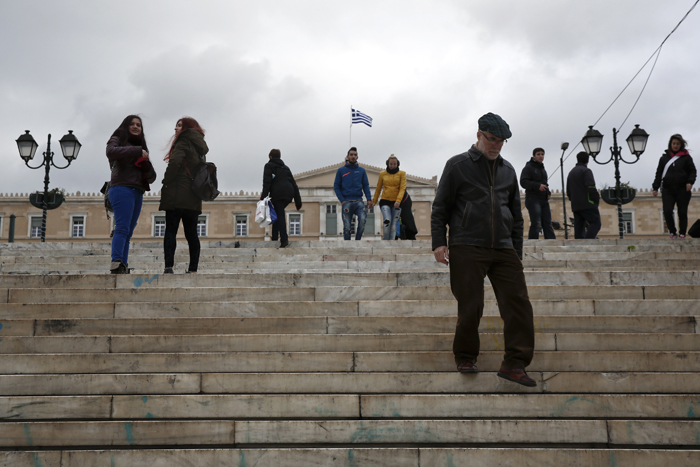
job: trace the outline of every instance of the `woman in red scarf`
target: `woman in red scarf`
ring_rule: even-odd
[[[658,191],[661,187],[664,217],[672,239],[685,237],[688,222],[687,211],[691,197],[693,184],[695,183],[697,172],[691,156],[686,149],[687,144],[680,134],[675,134],[670,137],[668,148],[661,157],[657,169],[655,179],[652,186],[653,190],[653,196],[658,196]],[[679,230],[677,233],[674,218],[674,204],[678,208]]]

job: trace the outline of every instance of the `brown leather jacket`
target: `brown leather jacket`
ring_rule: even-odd
[[[106,153],[111,169],[111,177],[110,182],[111,186],[128,186],[137,188],[146,191],[150,191],[149,185],[156,180],[156,173],[149,161],[142,161],[139,168],[135,164],[142,156],[142,147],[130,145],[128,142],[123,146],[119,146],[119,136],[114,136],[107,142]]]

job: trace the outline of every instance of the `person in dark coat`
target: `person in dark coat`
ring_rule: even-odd
[[[668,148],[660,158],[653,184],[653,196],[658,196],[658,191],[661,187],[664,218],[670,233],[670,238],[685,238],[688,223],[687,212],[692,193],[692,188],[696,180],[697,172],[692,158],[686,149],[687,143],[680,134],[673,134],[669,141]],[[679,230],[677,233],[673,213],[675,204],[678,208]]]
[[[164,177],[159,210],[166,212],[166,225],[164,239],[164,246],[165,274],[173,274],[174,258],[177,244],[176,238],[181,220],[186,238],[188,243],[190,260],[187,273],[197,273],[200,253],[200,243],[197,232],[197,226],[199,215],[202,211],[202,201],[191,191],[192,172],[200,162],[206,162],[208,147],[204,139],[204,131],[195,119],[188,117],[184,117],[177,122],[170,149],[164,159],[168,164]]]
[[[272,149],[269,154],[269,161],[264,165],[263,180],[263,186],[260,199],[262,200],[269,195],[274,209],[277,216],[277,221],[272,224],[272,232],[271,237],[272,241],[277,241],[278,236],[281,242],[280,247],[283,248],[287,247],[289,243],[286,222],[285,208],[294,200],[297,212],[302,208],[302,202],[299,190],[291,171],[281,159],[281,153],[279,149]]]
[[[546,170],[543,163],[545,153],[544,149],[538,147],[533,150],[533,155],[530,161],[527,162],[521,173],[520,184],[525,190],[526,196],[525,205],[529,213],[530,221],[530,225],[528,239],[538,239],[540,229],[542,229],[544,234],[544,239],[555,239],[556,237],[552,227],[551,212],[548,200],[550,199],[551,193],[548,187],[548,178]]]
[[[123,121],[107,142],[106,153],[110,165],[111,173],[109,194],[109,199],[113,208],[115,225],[113,233],[110,272],[114,274],[129,274],[128,257],[131,238],[141,212],[143,193],[150,190],[150,184],[156,180],[156,174],[150,161],[141,118],[136,115],[129,115]]]
[[[412,199],[406,190],[400,204],[401,212],[400,216],[401,226],[401,238],[408,240],[416,240],[416,235],[418,232],[412,211]]]
[[[574,231],[576,239],[595,239],[601,227],[601,220],[598,208],[600,197],[595,185],[595,180],[592,171],[587,167],[589,160],[589,156],[586,152],[582,151],[577,154],[577,165],[568,173],[566,192],[571,204],[571,208],[574,214]],[[589,225],[588,229],[584,228],[587,221]]]

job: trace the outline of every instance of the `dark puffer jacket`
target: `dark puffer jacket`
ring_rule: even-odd
[[[112,136],[107,144],[106,152],[110,165],[111,171],[110,186],[125,186],[137,188],[143,191],[150,191],[149,185],[156,180],[156,173],[148,159],[142,159],[142,147],[130,145],[127,141],[126,145],[120,146],[118,136]],[[139,166],[135,165],[139,161]]]
[[[208,152],[208,148],[203,136],[198,130],[190,128],[182,132],[178,137],[172,151],[164,177],[159,210],[164,211],[178,209],[194,210],[201,214],[202,202],[191,190],[191,179],[185,168],[185,163],[191,173],[200,162],[206,162],[205,156]]]
[[[467,152],[453,157],[448,160],[439,183],[432,210],[431,221],[432,249],[447,245],[447,225],[449,225],[449,245],[470,245],[489,248],[506,249],[514,249],[522,258],[523,232],[523,219],[521,208],[520,195],[516,172],[512,165],[499,155],[492,169],[486,157],[473,145]]]
[[[544,164],[537,161],[533,158],[527,162],[521,173],[520,184],[525,190],[526,194],[526,198],[533,199],[547,200],[551,193],[548,189],[544,191],[540,191],[539,187],[543,184],[548,186],[548,176]]]
[[[595,186],[595,180],[592,171],[583,163],[579,163],[568,173],[566,192],[571,204],[571,208],[573,212],[584,210],[597,208],[599,204],[600,195]]]
[[[668,189],[681,189],[685,190],[685,186],[688,184],[694,185],[697,177],[697,171],[692,158],[687,152],[683,155],[678,156],[669,168],[663,180],[661,178],[664,168],[673,155],[667,149],[664,154],[660,158],[656,173],[655,179],[652,186],[653,191],[658,191],[660,187]]]
[[[269,195],[272,201],[283,201],[288,203],[294,200],[297,209],[301,209],[302,203],[299,190],[291,171],[280,158],[272,158],[264,165],[263,182],[263,186],[260,200]]]

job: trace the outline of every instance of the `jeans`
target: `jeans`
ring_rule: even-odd
[[[577,211],[574,211],[574,235],[575,239],[595,239],[601,227],[601,220],[598,208],[595,208]],[[587,222],[590,224],[586,231],[585,224]]]
[[[687,212],[692,192],[686,190],[685,186],[674,189],[662,188],[662,193],[663,213],[668,229],[671,234],[677,234],[686,235],[688,221]],[[677,210],[679,222],[679,232],[676,231],[675,221],[673,213],[674,205],[677,205]]]
[[[479,325],[484,310],[484,277],[488,276],[492,286],[504,324],[505,355],[502,364],[503,369],[523,369],[529,365],[533,357],[535,341],[533,310],[529,297],[524,275],[522,263],[514,249],[495,249],[464,245],[454,245],[449,248],[449,260],[451,290],[458,303],[458,317],[453,345],[453,352],[457,364],[467,361],[476,362],[480,350]]]
[[[200,253],[200,242],[197,233],[197,226],[199,214],[198,211],[182,209],[166,210],[166,225],[164,237],[164,250],[165,268],[172,268],[174,265],[174,259],[177,243],[176,238],[180,222],[182,220],[185,236],[188,243],[190,260],[188,270],[193,272],[197,272]]]
[[[545,239],[555,239],[556,237],[552,227],[550,206],[548,200],[526,198],[525,203],[527,209],[529,213],[530,221],[530,227],[528,237],[528,239],[538,239],[540,229],[543,230]]]
[[[343,230],[344,240],[351,240],[351,224],[353,215],[357,215],[356,233],[355,240],[361,240],[362,236],[364,232],[367,214],[363,200],[347,200],[341,205],[342,210]]]
[[[401,208],[396,208],[392,205],[383,205],[380,207],[383,218],[383,240],[394,240],[397,235],[398,237],[397,227],[398,221],[400,217],[401,213]]]
[[[124,264],[128,264],[128,258],[131,239],[141,211],[143,199],[143,194],[141,190],[133,187],[119,186],[110,187],[109,194],[109,198],[113,208],[115,225],[114,232],[112,239],[112,248],[111,257],[113,262],[120,261]]]
[[[282,244],[288,243],[288,235],[286,223],[286,216],[285,209],[289,202],[280,200],[272,200],[273,207],[277,216],[277,221],[272,224],[271,231],[271,241],[277,241],[278,237],[280,238]]]

